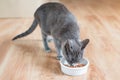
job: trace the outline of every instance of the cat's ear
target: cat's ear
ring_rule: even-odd
[[[68,56],[68,51],[67,53],[69,46],[70,48],[70,40],[67,40],[63,42],[62,45],[62,50],[64,51],[63,54],[64,56]]]
[[[69,45],[70,44],[70,40],[67,40],[62,43],[64,45],[62,46]]]
[[[65,44],[70,46],[72,42],[73,41],[69,39],[65,41],[67,42]]]
[[[82,44],[81,49],[82,50],[86,47],[90,40],[88,39],[84,39],[86,40],[81,41],[81,46]]]
[[[64,43],[63,45],[69,47],[67,48],[72,48],[73,42],[73,40],[71,39],[67,39]]]

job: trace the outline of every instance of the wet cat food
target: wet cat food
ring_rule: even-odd
[[[78,64],[74,66],[69,66],[71,65],[63,64],[66,66],[72,68],[76,68],[86,66],[83,64]]]

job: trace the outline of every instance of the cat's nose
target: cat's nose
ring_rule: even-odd
[[[70,63],[70,66],[74,66],[73,63]]]
[[[70,64],[70,66],[73,66],[73,61],[71,61]]]

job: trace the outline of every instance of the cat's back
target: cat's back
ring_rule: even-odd
[[[35,15],[36,19],[40,20],[40,24],[42,24],[41,29],[48,34],[50,34],[55,37],[57,37],[59,34],[59,36],[63,36],[63,33],[72,32],[72,33],[75,32],[74,34],[78,35],[77,34],[77,30],[79,30],[78,27],[77,22],[75,17],[63,4],[54,2],[48,2],[50,3],[46,3],[40,6],[35,13]]]
[[[68,10],[63,4],[55,2],[50,2],[46,3],[40,6],[37,10],[38,11],[45,11],[43,12],[47,11],[51,12],[50,11],[56,12],[54,11],[61,11],[62,13],[65,12],[70,12]]]
[[[34,15],[35,17],[38,16],[42,16],[40,15],[45,16],[54,16],[52,15],[56,16],[54,15],[59,16],[62,14],[62,16],[67,14],[70,13],[69,11],[63,4],[55,2],[49,2],[47,3],[46,3],[40,6],[36,11]]]

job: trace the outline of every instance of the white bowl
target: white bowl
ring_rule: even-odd
[[[60,60],[61,70],[64,74],[65,74],[73,76],[81,75],[86,73],[88,69],[89,65],[89,61],[88,60],[84,58],[81,62],[81,64],[82,64],[86,65],[82,67],[73,68],[65,66],[65,64],[68,64],[66,60],[63,58]]]

